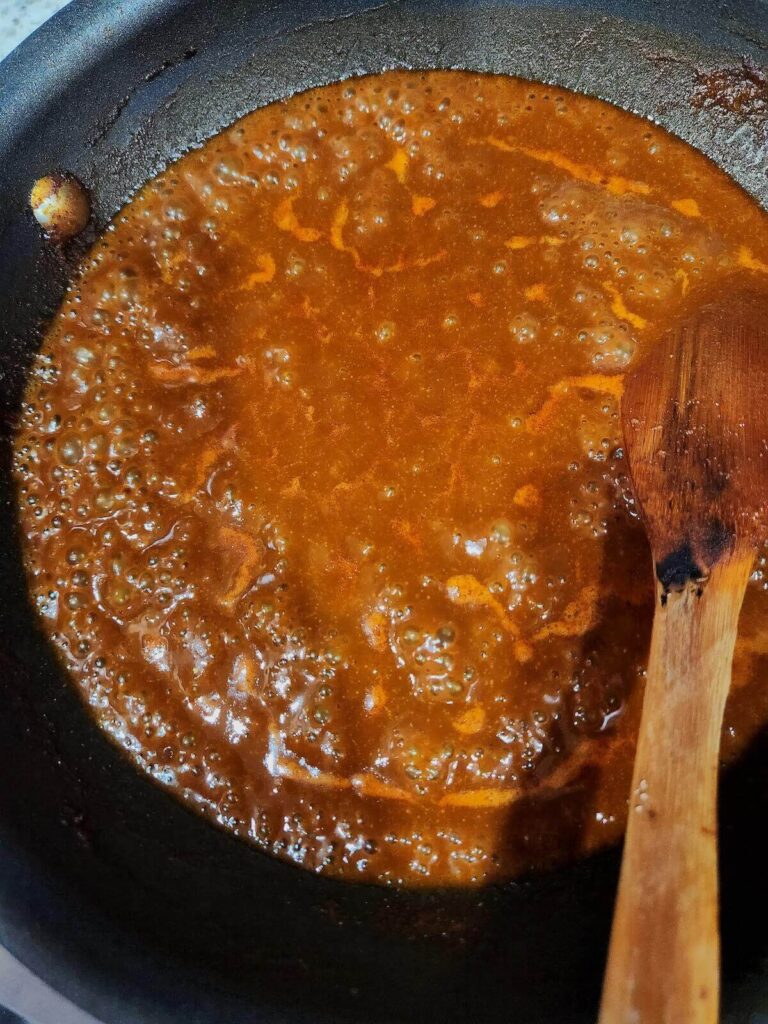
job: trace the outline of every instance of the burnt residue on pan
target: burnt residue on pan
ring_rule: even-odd
[[[729,112],[760,120],[768,121],[768,69],[761,68],[745,57],[739,67],[728,67],[707,71],[699,71],[696,76],[696,84],[691,97],[691,105],[697,109],[706,109],[716,107]]]

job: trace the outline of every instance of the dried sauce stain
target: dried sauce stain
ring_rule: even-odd
[[[745,59],[739,67],[726,68],[697,72],[696,85],[690,101],[695,108],[717,107],[739,115],[768,120],[768,69],[762,68]]]
[[[141,768],[220,826],[310,870],[390,884],[478,884],[557,862],[574,853],[573,819],[561,816],[563,792],[583,820],[576,853],[616,840],[622,831],[654,594],[646,544],[632,513],[618,421],[625,372],[648,348],[658,327],[694,289],[717,290],[727,263],[757,275],[767,273],[766,216],[700,155],[647,123],[597,101],[511,79],[446,72],[397,72],[318,90],[257,111],[174,165],[132,200],[96,249],[52,326],[32,375],[14,455],[31,593],[45,627],[99,723]],[[748,593],[724,744],[732,755],[768,716],[768,695],[756,666],[767,648],[765,558]],[[509,842],[519,800],[539,816],[540,843]],[[751,71],[727,101],[759,109],[761,78]]]

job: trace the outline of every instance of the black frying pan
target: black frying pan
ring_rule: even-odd
[[[768,64],[768,4],[763,0],[577,0],[534,4],[518,0],[76,0],[0,67],[0,890],[0,939],[23,963],[108,1024],[242,1024],[246,1022],[488,1022],[574,1024],[595,1019],[618,863],[615,850],[559,873],[481,892],[396,892],[320,879],[269,858],[204,823],[134,771],[93,726],[41,637],[26,598],[9,476],[7,440],[20,400],[25,368],[79,254],[75,247],[60,253],[44,242],[25,205],[30,184],[54,169],[73,171],[92,189],[97,232],[134,190],[166,161],[255,106],[316,84],[394,66],[459,67],[517,74],[592,92],[659,121],[708,153],[768,206],[768,94],[760,110],[760,72],[742,68],[742,57],[758,69]],[[768,1009],[768,895],[764,822],[768,813],[768,740],[762,738],[723,782],[722,799],[724,1022],[752,1024]],[[707,90],[707,73],[724,68],[759,83],[737,113],[733,94]]]

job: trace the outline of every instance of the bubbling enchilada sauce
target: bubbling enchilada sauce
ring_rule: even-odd
[[[623,378],[658,328],[693,294],[715,290],[734,266],[762,278],[768,271],[765,214],[705,158],[654,126],[593,99],[522,81],[449,72],[395,72],[320,89],[255,112],[170,167],[132,200],[97,244],[50,329],[30,382],[14,452],[31,590],[43,623],[98,723],[144,770],[207,818],[308,870],[389,884],[474,884],[562,861],[617,839],[623,829],[653,604],[650,558],[630,495],[618,416]],[[765,558],[759,559],[747,597],[724,736],[724,756],[733,756],[768,716]]]

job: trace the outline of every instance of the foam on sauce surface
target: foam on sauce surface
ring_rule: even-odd
[[[630,500],[618,416],[623,374],[690,290],[713,288],[731,266],[767,274],[766,215],[703,157],[657,128],[601,102],[518,80],[450,72],[396,72],[317,90],[253,113],[148,183],[97,245],[50,330],[30,383],[14,453],[32,593],[46,628],[99,724],[149,773],[210,819],[311,870],[389,883],[472,884],[582,854],[621,835],[652,612],[651,560]],[[725,733],[725,755],[736,753],[768,716],[765,558],[748,590]]]

